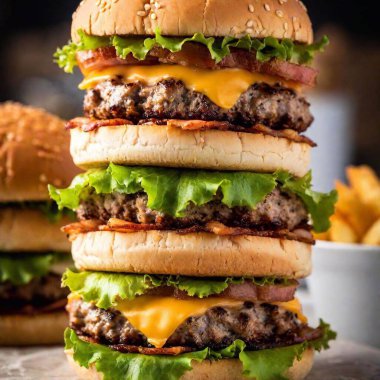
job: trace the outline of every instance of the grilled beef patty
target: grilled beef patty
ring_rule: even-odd
[[[54,273],[49,273],[49,274],[40,278],[36,278],[27,284],[16,286],[9,282],[0,283],[0,312],[14,312],[28,305],[38,308],[39,307],[44,307],[57,301],[66,299],[69,292],[67,288],[61,288],[61,276]]]
[[[157,224],[169,229],[185,228],[202,225],[212,221],[217,221],[231,227],[256,228],[283,228],[292,231],[298,226],[306,223],[308,219],[308,213],[302,201],[295,195],[276,189],[253,209],[245,207],[236,207],[230,208],[221,202],[222,195],[218,194],[214,200],[202,206],[189,205],[185,211],[185,216],[180,218],[174,218],[157,211],[152,210],[147,207],[148,196],[142,192],[131,195],[116,193],[101,195],[92,194],[84,201],[80,205],[77,211],[77,216],[80,220],[97,219],[106,224],[111,217],[135,223],[152,224]]]
[[[303,132],[309,127],[313,120],[309,107],[309,103],[302,97],[297,95],[295,91],[278,85],[271,86],[265,83],[253,84],[247,91],[242,94],[234,106],[230,110],[222,109],[214,103],[204,94],[188,89],[182,81],[171,79],[164,79],[151,86],[140,83],[124,83],[121,78],[117,78],[100,82],[96,87],[87,91],[84,102],[84,111],[86,116],[98,119],[110,119],[117,118],[128,119],[136,123],[143,119],[191,119],[221,121],[227,121],[233,124],[249,127],[256,124],[262,124],[273,129],[292,129],[298,132]]]
[[[167,341],[164,347],[188,347],[198,350],[207,347],[215,349],[221,349],[233,343],[237,339],[243,340],[247,345],[248,349],[255,350],[284,346],[299,343],[306,339],[305,330],[311,330],[306,326],[301,324],[298,320],[296,315],[274,305],[262,303],[242,302],[241,306],[229,307],[217,307],[211,308],[202,315],[190,317],[177,328]],[[75,330],[78,335],[88,337],[93,341],[107,345],[119,345],[153,347],[148,341],[146,336],[132,326],[128,320],[118,311],[114,309],[103,310],[93,304],[77,299],[71,301],[68,306],[70,321],[70,327]]]

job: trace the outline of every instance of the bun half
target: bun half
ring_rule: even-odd
[[[220,236],[210,233],[198,233],[180,234],[170,231],[142,231],[127,233],[103,231],[78,234],[72,237],[72,253],[76,267],[83,270],[176,275],[213,277],[242,276],[302,278],[310,274],[311,270],[311,248],[309,244],[288,240],[244,235],[240,236]]]
[[[17,208],[7,207],[5,208],[0,208],[0,251],[7,252],[15,251],[15,253],[24,252],[70,252],[70,244],[65,235],[60,229],[63,225],[73,222],[64,217],[59,223],[51,223],[41,211],[28,208],[23,209]]]
[[[229,170],[242,170],[260,172],[273,172],[279,169],[286,170],[297,176],[304,176],[309,169],[311,147],[305,143],[297,143],[284,138],[280,138],[267,135],[215,130],[201,131],[186,131],[175,127],[148,125],[124,125],[113,127],[103,127],[91,132],[84,132],[79,129],[71,129],[71,153],[75,164],[82,168],[87,169],[93,167],[106,166],[110,162],[117,164],[174,167],[188,167],[200,169]]]
[[[0,202],[41,201],[49,200],[47,185],[51,183],[58,187],[67,186],[78,171],[72,162],[69,152],[69,136],[64,128],[64,121],[42,110],[31,107],[27,107],[17,103],[8,102],[0,105]]]
[[[240,0],[186,0],[159,0],[147,10],[143,7],[147,2],[143,0],[121,0],[117,1],[105,0],[83,0],[73,16],[72,31],[72,38],[77,43],[79,38],[77,31],[81,29],[88,34],[101,36],[122,35],[154,35],[156,29],[160,28],[161,34],[171,36],[189,36],[195,33],[202,33],[206,36],[213,36],[217,37],[232,36],[238,37],[246,35],[256,38],[262,38],[270,36],[280,39],[288,38],[300,43],[311,43],[313,39],[312,25],[304,5],[298,0],[279,1],[275,0],[258,0],[254,1]]]
[[[193,361],[192,364],[193,369],[185,373],[180,380],[247,380],[247,378],[242,375],[242,363],[237,359],[223,359],[225,360],[213,361],[206,360],[200,363]],[[301,360],[295,360],[292,367],[285,374],[289,380],[302,380],[307,376],[313,366],[314,354],[313,349],[309,349],[303,353]],[[80,380],[103,380],[103,373],[97,372],[94,365],[90,366],[90,368],[80,367],[74,360],[72,350],[66,350],[65,352],[69,362]]]
[[[30,315],[0,315],[0,346],[19,346],[42,345],[62,344],[64,331],[68,325],[69,321],[67,313],[64,311],[56,311],[58,312],[45,313]]]

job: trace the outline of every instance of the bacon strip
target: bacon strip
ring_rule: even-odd
[[[275,130],[260,124],[247,128],[234,125],[228,122],[214,121],[190,120],[168,119],[164,119],[160,120],[142,120],[137,124],[142,125],[165,126],[173,128],[179,128],[183,130],[194,131],[214,130],[240,132],[247,133],[269,135],[273,137],[284,138],[299,143],[305,143],[315,148],[316,144],[312,140],[305,136],[301,135],[295,131],[290,129],[279,130]],[[66,129],[72,129],[79,128],[84,132],[90,132],[102,127],[109,127],[127,125],[133,125],[133,122],[127,119],[122,119],[118,118],[114,119],[100,120],[91,119],[84,117],[77,117],[66,123]]]
[[[225,68],[238,68],[253,72],[274,76],[290,81],[296,82],[308,86],[315,86],[318,71],[310,67],[279,60],[273,59],[267,62],[261,62],[256,59],[255,53],[240,49],[231,49],[231,53],[223,59],[220,63],[216,63],[211,57],[207,48],[201,45],[192,43],[188,43],[183,46],[181,51],[173,53],[168,50],[158,47],[156,47],[149,52],[145,60],[139,61],[129,55],[124,59],[117,56],[114,47],[108,47],[100,48],[95,50],[83,51],[77,53],[77,60],[82,71],[85,73],[89,71],[102,69],[118,65],[156,65],[161,63],[166,64],[176,64],[186,66],[190,66],[198,68],[215,70]]]
[[[291,231],[287,230],[266,230],[262,231],[248,228],[230,227],[218,222],[212,222],[202,226],[195,226],[184,229],[170,230],[180,234],[187,234],[201,232],[207,232],[222,236],[237,236],[246,235],[293,240],[304,242],[310,244],[314,244],[315,242],[308,226]],[[132,233],[137,231],[168,230],[167,226],[156,224],[133,223],[114,218],[111,218],[106,225],[102,225],[98,220],[88,220],[70,224],[62,227],[62,231],[74,238],[76,234],[98,231],[109,231],[125,233]]]

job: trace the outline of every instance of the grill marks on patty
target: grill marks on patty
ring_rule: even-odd
[[[302,97],[297,95],[295,91],[278,85],[271,86],[265,83],[254,84],[245,92],[241,95],[234,107],[228,110],[222,109],[201,93],[188,89],[182,81],[171,79],[164,79],[153,85],[145,85],[139,82],[135,83],[124,83],[120,77],[101,82],[92,89],[87,91],[84,102],[84,111],[86,116],[98,119],[110,119],[117,118],[128,119],[136,123],[143,119],[189,119],[225,121],[238,125],[248,127],[258,124],[262,124],[273,129],[292,129],[298,132],[303,132],[309,127],[313,120],[309,107],[309,103]]]
[[[84,201],[80,205],[77,211],[77,215],[80,221],[94,219],[106,224],[111,218],[115,218],[133,223],[150,224],[155,224],[168,229],[177,229],[203,225],[215,221],[231,227],[270,229],[281,229],[293,230],[298,226],[307,223],[308,213],[302,201],[293,194],[287,193],[276,189],[253,209],[246,207],[236,207],[230,208],[221,202],[222,196],[218,194],[213,201],[201,206],[190,204],[185,211],[184,217],[175,218],[158,211],[152,210],[147,207],[148,196],[142,192],[130,195],[115,193],[103,195],[92,194]]]
[[[58,301],[65,300],[69,293],[69,289],[61,287],[61,275],[50,273],[49,274],[40,278],[35,278],[27,284],[16,286],[9,282],[0,283],[0,313],[21,312],[28,312],[32,310],[38,310],[39,308],[43,308]]]
[[[207,347],[218,349],[225,348],[237,339],[243,340],[250,350],[254,350],[285,346],[302,342],[306,339],[304,331],[309,328],[299,322],[296,315],[274,305],[262,303],[244,302],[241,306],[229,307],[216,307],[208,309],[203,315],[193,316],[182,323],[169,338],[164,347],[188,347],[197,350]],[[103,310],[97,307],[92,303],[88,303],[78,299],[71,301],[68,307],[70,319],[70,327],[82,336],[89,337],[92,341],[108,345],[118,345],[152,347],[148,342],[147,337],[133,327],[127,319],[118,311],[114,309]]]

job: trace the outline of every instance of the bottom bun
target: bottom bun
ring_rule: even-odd
[[[192,363],[193,369],[185,373],[181,378],[181,380],[244,380],[248,378],[242,375],[243,368],[239,359],[225,359],[218,361],[212,361],[206,360],[200,363],[196,362]],[[301,360],[295,360],[292,367],[284,374],[289,380],[302,380],[308,375],[313,365],[314,353],[313,349],[309,349],[303,353]],[[103,374],[97,371],[93,364],[89,369],[79,366],[73,359],[73,350],[66,350],[65,352],[71,365],[75,371],[79,379],[88,380],[103,380]],[[252,377],[248,379],[254,380]]]
[[[72,237],[72,254],[77,268],[86,270],[119,272],[197,276],[272,276],[294,278],[301,278],[310,274],[311,268],[311,245],[296,241],[276,238],[260,237],[247,235],[235,236],[224,236],[211,233],[197,233],[179,234],[173,231],[141,231],[128,233],[105,231],[78,234]]]
[[[64,311],[56,311],[58,312],[45,313],[30,315],[0,315],[0,345],[5,346],[21,346],[42,345],[63,344],[63,336],[65,328],[69,325],[68,314]]]

